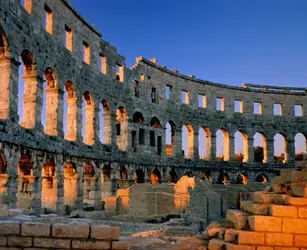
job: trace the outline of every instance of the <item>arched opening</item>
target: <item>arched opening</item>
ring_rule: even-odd
[[[108,100],[103,99],[101,102],[100,107],[100,113],[99,115],[100,121],[99,120],[100,125],[100,141],[104,144],[110,145],[112,142],[112,119],[111,114],[110,107],[107,101]]]
[[[144,122],[144,118],[142,114],[143,113],[137,112],[136,111],[133,115],[133,122],[137,124],[143,124]]]
[[[0,119],[9,119],[9,118],[10,109],[14,100],[10,100],[13,95],[12,91],[12,87],[10,83],[11,75],[11,59],[10,59],[8,43],[7,37],[4,31],[0,25],[0,73],[1,71],[0,78],[0,94],[1,92],[0,99]]]
[[[186,159],[192,159],[194,155],[194,132],[193,127],[189,124],[184,124],[182,128],[182,146],[183,154]]]
[[[248,176],[246,174],[240,173],[237,178],[237,179],[236,183],[239,184],[244,184],[244,185],[248,183]]]
[[[216,159],[223,161],[228,161],[230,157],[229,144],[229,135],[227,131],[222,129],[218,129],[216,133]]]
[[[42,199],[41,197],[42,202],[42,206],[45,208],[56,210],[57,196],[57,185],[56,170],[54,160],[49,158],[50,159],[47,159],[43,167],[42,172]]]
[[[193,173],[191,171],[187,171],[184,175],[185,176],[190,177],[188,178],[194,177]]]
[[[7,167],[7,162],[3,151],[0,150],[0,204],[4,206],[3,207],[7,206],[6,198],[7,196],[7,184],[8,180]]]
[[[267,150],[267,144],[265,135],[262,133],[257,132],[254,136],[254,161],[260,163],[265,163],[268,161]]]
[[[20,125],[26,128],[32,128],[35,126],[36,118],[36,102],[37,84],[38,86],[37,79],[37,75],[36,68],[33,55],[28,50],[24,50],[21,54],[21,64],[19,72],[19,85],[18,92],[19,98],[18,112],[20,120]]]
[[[176,126],[174,122],[172,121],[168,121],[166,124],[166,155],[170,157],[174,157],[176,154]]]
[[[78,176],[77,169],[75,164],[71,162],[68,162],[64,164],[64,204],[69,206],[73,208],[76,206],[77,197],[78,181]]]
[[[267,183],[269,180],[268,176],[264,174],[260,174],[256,177],[255,181],[258,182],[263,183]]]
[[[134,174],[134,184],[143,183],[145,182],[144,175],[144,173],[142,169],[137,169]]]
[[[82,124],[83,124],[82,128],[83,142],[88,145],[93,145],[95,141],[95,132],[94,128],[95,114],[95,107],[93,99],[91,94],[87,91],[83,93],[82,113]]]
[[[201,127],[199,130],[198,138],[199,146],[199,155],[200,159],[206,160],[210,160],[211,148],[211,136],[210,131],[209,129],[205,127]]]
[[[128,115],[125,108],[121,106],[116,111],[116,133],[117,131],[116,141],[118,148],[122,151],[126,151],[128,148]]]
[[[103,197],[106,197],[111,196],[115,188],[115,187],[112,186],[112,182],[111,178],[112,168],[108,165],[104,165],[102,169],[102,176],[101,180],[102,186]]]
[[[307,158],[306,151],[307,153],[306,146],[306,136],[301,133],[297,133],[295,136],[295,160],[297,161],[301,161],[307,159]]]
[[[279,133],[277,133],[274,137],[274,157],[275,161],[283,163],[286,163],[287,161],[287,152],[286,137],[283,135]]]
[[[220,172],[218,179],[217,184],[223,184],[227,185],[225,184],[230,184],[230,178],[228,174],[229,173],[224,172]]]
[[[125,189],[129,188],[128,171],[125,167],[126,166],[121,166],[119,170],[119,176],[120,180],[119,178],[118,188],[121,189]]]
[[[205,170],[204,170],[201,175],[200,178],[200,179],[208,181],[209,183],[213,183],[212,182],[211,170],[207,170],[209,169]]]
[[[88,162],[87,161],[84,165],[84,175],[83,179],[84,183],[84,202],[88,204],[91,204],[91,200],[92,202],[95,198],[95,180],[96,182],[95,174],[95,170],[92,164]]]
[[[45,80],[44,85],[43,102],[42,119],[42,123],[44,127],[44,132],[48,135],[52,136],[56,136],[57,134],[57,123],[58,101],[58,89],[56,77],[54,70],[49,67],[45,70],[44,74]]]
[[[248,160],[248,138],[246,133],[241,131],[236,131],[234,135],[235,142],[235,146],[234,150],[235,154],[235,158],[241,162],[247,162]]]
[[[158,118],[157,117],[153,117],[150,122],[151,127],[154,128],[161,128],[161,124]]]
[[[174,169],[173,167],[170,172],[168,174],[168,182],[175,183],[177,183],[178,179],[178,177],[175,170]]]
[[[70,81],[65,82],[64,104],[64,123],[63,121],[65,139],[71,141],[76,141],[77,129],[77,101],[76,92],[74,84]]]
[[[160,184],[161,182],[161,176],[160,172],[156,167],[153,171],[153,172],[150,173],[150,178],[151,184]]]

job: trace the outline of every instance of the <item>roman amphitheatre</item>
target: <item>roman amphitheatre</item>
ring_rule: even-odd
[[[0,249],[237,249],[258,250],[307,249],[307,157],[304,153],[296,154],[296,136],[302,136],[306,145],[307,88],[272,86],[243,83],[241,87],[225,85],[199,79],[192,75],[187,76],[159,64],[156,58],[148,59],[139,56],[131,69],[126,66],[125,57],[119,54],[116,48],[102,38],[101,32],[92,25],[66,0],[23,0],[1,0],[0,12]],[[274,156],[275,136],[281,137],[282,154]],[[235,139],[239,134],[243,152],[236,152]],[[255,136],[260,138],[261,146],[255,146]]]

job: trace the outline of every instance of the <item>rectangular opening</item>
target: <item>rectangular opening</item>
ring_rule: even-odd
[[[156,88],[152,88],[151,93],[151,99],[153,103],[157,103],[157,96],[155,95],[157,95],[156,91],[157,93]]]
[[[262,103],[258,102],[254,102],[253,105],[253,114],[262,115]]]
[[[157,138],[157,151],[158,155],[161,155],[162,151],[162,138],[163,137],[159,136]]]
[[[168,100],[170,99],[171,89],[172,87],[168,85],[166,85],[165,90],[165,99]]]
[[[139,82],[136,80],[135,79],[134,86],[135,97],[139,97]]]
[[[216,110],[219,111],[224,111],[224,98],[218,97],[216,99]]]
[[[142,72],[140,75],[140,80],[143,81],[145,80],[145,76]]]
[[[46,31],[52,35],[53,29],[53,13],[51,9],[46,5],[44,7],[44,26]]]
[[[23,6],[26,11],[30,14],[32,13],[32,0],[21,0],[21,6]]]
[[[155,131],[150,131],[150,146],[153,146],[154,148],[155,144]]]
[[[277,104],[275,103],[273,107],[273,114],[277,116],[281,116],[282,114],[282,104],[278,103]]]
[[[299,104],[296,104],[294,107],[294,113],[296,117],[302,117],[303,115],[303,105]]]
[[[198,107],[201,108],[206,108],[206,96],[204,95],[198,95]]]
[[[83,60],[85,63],[90,64],[90,47],[88,43],[84,42],[83,43],[82,50]]]
[[[189,104],[189,92],[186,90],[182,90],[181,92],[181,96],[182,104]]]
[[[66,24],[65,27],[64,42],[64,46],[70,51],[72,51],[73,42],[71,41],[73,41],[72,38],[72,31]]]
[[[132,131],[132,144],[133,150],[135,153],[137,148],[136,141],[136,131]]]
[[[107,57],[101,54],[98,57],[98,69],[101,73],[106,74],[107,74]]]
[[[116,126],[116,132],[117,136],[120,136],[121,134],[121,127],[120,123],[117,123]]]
[[[145,129],[139,129],[139,143],[140,145],[144,145],[145,143]]]
[[[121,81],[119,82],[124,82],[124,66],[120,65],[121,64],[116,64],[116,80]]]
[[[239,113],[243,113],[243,101],[241,100],[235,100],[234,103],[234,112]]]

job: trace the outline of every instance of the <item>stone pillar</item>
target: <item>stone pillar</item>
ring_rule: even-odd
[[[92,145],[94,144],[95,134],[95,107],[86,107],[85,110],[85,134],[83,140],[84,138],[84,143],[88,145]]]
[[[215,134],[211,134],[211,138],[210,135],[206,135],[206,147],[208,158],[208,160],[215,161],[216,159],[216,136]]]
[[[94,119],[93,117],[94,121],[94,143],[95,145],[99,145],[101,144],[100,139],[100,129],[99,116],[99,112],[100,112],[99,108],[95,108],[94,111]]]
[[[82,162],[78,162],[77,165],[77,171],[78,175],[77,184],[77,195],[76,208],[79,209],[83,209],[83,205],[84,189],[83,181],[84,169],[84,163]]]
[[[36,106],[34,103],[35,109],[35,128],[41,130],[43,130],[43,126],[41,120],[42,116],[43,102],[43,91],[44,91],[43,87],[43,83],[44,81],[42,77],[38,76],[36,78],[37,89],[36,90]]]
[[[246,162],[250,163],[253,163],[254,161],[254,142],[253,137],[248,137],[248,143],[247,141],[248,147],[247,151],[248,157],[248,161]],[[245,155],[245,152],[244,153]]]
[[[273,163],[274,161],[274,140],[272,139],[267,139],[267,150],[266,148],[267,156],[267,163]]]
[[[76,107],[77,105],[76,110],[77,110],[76,115],[76,141],[81,143],[82,141],[82,98],[80,98],[76,100]]]
[[[293,165],[294,168],[295,166],[295,140],[289,139],[286,142],[286,146],[285,157],[286,163],[290,164],[288,165]]]
[[[78,111],[77,102],[77,98],[68,98],[66,99],[67,103],[67,108],[66,127],[66,135],[65,139],[71,141],[76,141],[77,139],[77,109]]]
[[[119,180],[118,174],[118,170],[117,172],[118,167],[118,163],[115,163],[111,164],[112,169],[111,176],[111,193],[112,195],[116,195],[116,193],[118,189],[118,178]]]
[[[224,152],[225,156],[224,160],[227,161],[228,161],[235,158],[234,147],[235,147],[234,142],[234,136],[230,135],[228,137],[229,139],[227,140],[226,138],[225,143],[224,149],[226,150]]]
[[[212,184],[216,184],[218,181],[219,176],[219,172],[212,172],[214,171],[211,172]]]
[[[63,122],[64,114],[64,94],[63,90],[59,89],[58,90],[58,99],[57,116],[57,126],[56,124],[57,130],[57,135],[61,137],[64,137],[64,126]],[[66,128],[67,130],[67,127]]]
[[[65,212],[64,197],[64,165],[63,156],[61,155],[56,155],[55,158],[56,171],[57,183],[57,202],[56,206],[57,208],[57,212],[61,215],[65,215],[66,211]]]
[[[193,140],[193,154],[192,158],[195,160],[198,160],[199,158],[199,146],[198,135],[199,135],[198,131],[194,130],[194,132],[192,136],[194,137]]]
[[[0,87],[0,91],[1,95],[0,100],[0,119],[7,120],[9,119],[18,123],[18,72],[20,63],[13,59],[7,58],[0,58],[0,83],[1,81]]]
[[[176,157],[180,159],[184,157],[182,153],[182,133],[181,129],[176,129],[176,135],[175,133],[176,139]]]
[[[102,204],[101,201],[101,175],[100,171],[96,171],[98,172],[95,174],[96,181],[95,179],[95,202],[94,206],[95,210],[99,210],[102,209],[101,204]]]
[[[104,126],[105,127],[101,128],[103,131],[103,138],[104,136],[103,144],[109,145],[114,143],[111,143],[114,141],[116,145],[116,125],[115,127],[116,121],[116,116],[115,114],[111,114],[111,112],[108,112],[103,114]],[[111,125],[115,124],[114,125],[114,126]],[[114,133],[115,131],[115,135]]]
[[[34,196],[32,200],[32,207],[35,215],[38,216],[43,213],[42,206],[42,175],[43,161],[43,157],[37,156],[34,153],[34,159],[33,174],[34,178],[33,189]]]
[[[53,136],[57,136],[58,134],[58,117],[59,97],[59,92],[58,88],[52,87],[48,87],[47,85],[46,92],[46,124],[44,132],[48,135]],[[57,85],[57,82],[53,84]],[[55,79],[54,82],[56,81]]]

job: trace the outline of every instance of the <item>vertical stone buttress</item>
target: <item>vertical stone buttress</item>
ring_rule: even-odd
[[[35,215],[38,216],[42,213],[43,213],[42,206],[42,171],[44,163],[44,157],[36,154],[36,152],[35,150],[31,158],[33,159],[33,177],[34,175],[33,190],[34,196],[32,200],[32,207]]]
[[[66,211],[65,212],[64,197],[64,166],[63,155],[58,154],[58,155],[55,156],[56,174],[57,178],[57,202],[56,206],[57,208],[57,212],[62,215],[65,215]]]

